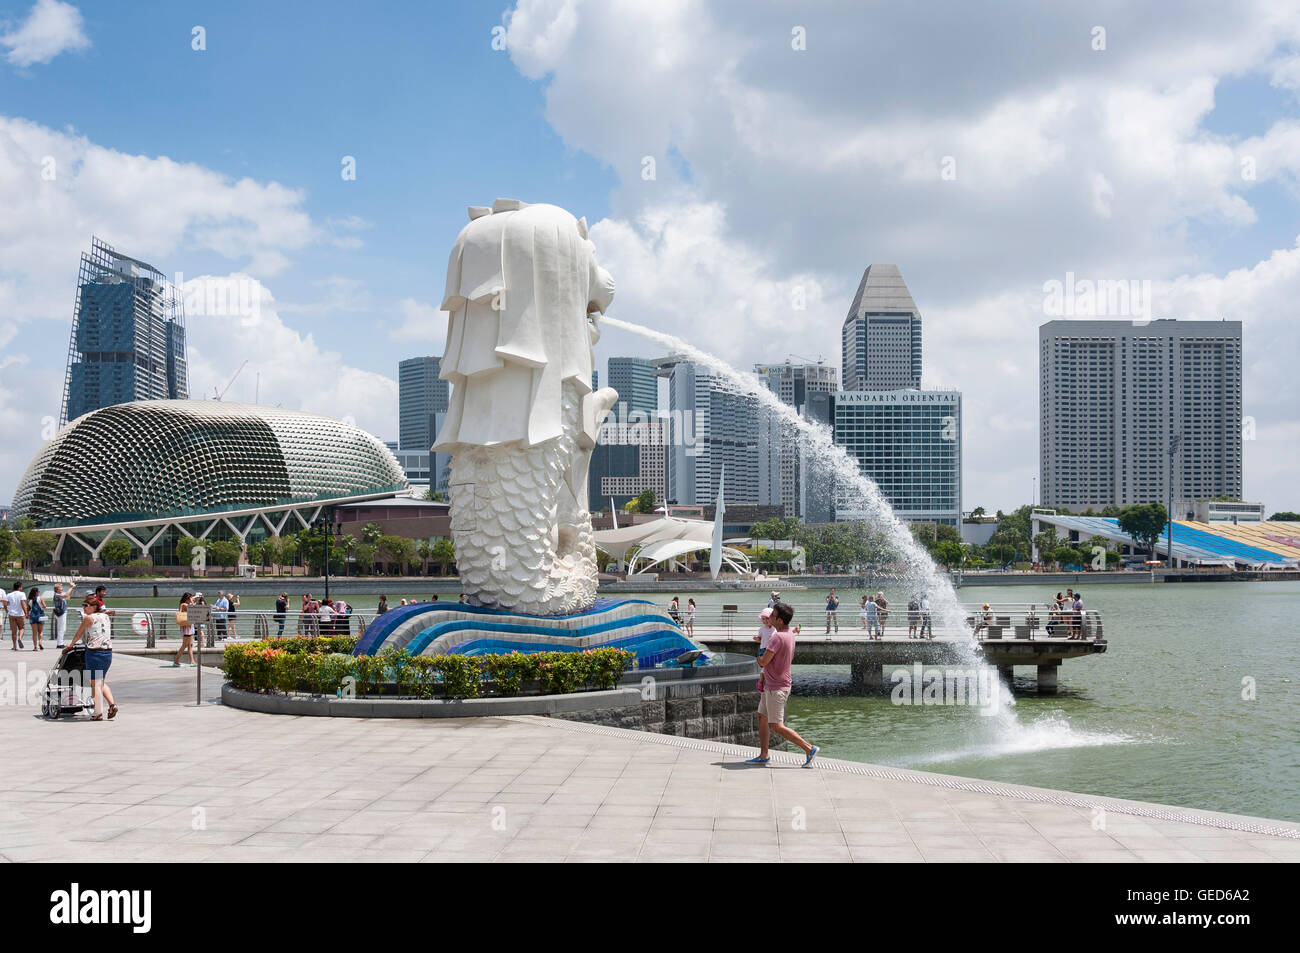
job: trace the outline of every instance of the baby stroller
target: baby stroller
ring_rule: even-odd
[[[57,719],[62,715],[93,709],[93,697],[85,676],[85,647],[79,644],[59,656],[47,679],[42,712],[46,718]]]

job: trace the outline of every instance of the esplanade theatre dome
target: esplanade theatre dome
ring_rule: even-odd
[[[90,526],[302,504],[389,495],[408,489],[406,476],[392,453],[375,437],[343,421],[298,411],[208,400],[148,400],[100,408],[70,422],[36,455],[20,482],[13,503],[15,516],[28,516],[41,526]]]

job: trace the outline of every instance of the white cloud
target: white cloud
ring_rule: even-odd
[[[397,303],[398,323],[388,329],[388,339],[395,341],[424,342],[427,354],[441,353],[446,338],[447,316],[434,305],[411,298],[404,298]]]
[[[0,35],[0,46],[8,47],[7,61],[16,66],[23,67],[49,62],[61,53],[89,48],[92,44],[85,34],[82,14],[74,5],[57,0],[37,0],[25,20],[17,28]]]
[[[188,308],[192,396],[204,396],[225,385],[244,358],[250,361],[232,388],[229,397],[252,400],[260,371],[262,401],[354,418],[380,435],[391,428],[396,411],[396,383],[390,379],[351,367],[345,354],[320,347],[311,335],[287,326],[270,292],[259,282],[287,267],[291,253],[329,240],[329,230],[315,224],[304,208],[304,193],[273,182],[235,180],[199,165],[113,151],[79,136],[18,119],[0,117],[0,304],[0,345],[11,360],[0,371],[0,425],[7,437],[0,457],[0,503],[6,500],[42,440],[48,418],[58,418],[64,378],[64,365],[79,257],[96,235],[125,252],[170,272],[200,252],[216,253],[241,265],[241,270],[222,279],[202,279],[223,289],[225,306]],[[335,277],[322,282],[325,306],[338,312],[355,306],[365,292],[354,279]],[[191,277],[185,284],[187,296],[195,295],[201,280]],[[250,300],[261,310],[256,322],[247,320]],[[361,220],[350,220],[343,227],[361,229]]]
[[[311,334],[286,326],[270,290],[255,282],[256,314],[207,314],[197,318],[186,316],[191,397],[204,399],[225,388],[224,400],[282,406],[340,418],[350,416],[358,426],[383,438],[390,436],[396,420],[397,382],[389,377],[350,366],[344,353],[322,347]],[[205,283],[247,282],[247,275],[236,274],[224,277],[203,276],[186,282],[184,293],[187,299],[201,294]]]
[[[1293,51],[1300,46],[1300,1],[1193,2],[1173,21],[1153,6],[1098,0],[1082,15],[1069,6],[1014,1],[995,17],[971,4],[801,6],[796,20],[807,28],[808,51],[791,50],[789,10],[756,4],[737,18],[725,3],[702,0],[641,4],[584,0],[521,0],[507,19],[509,53],[522,74],[543,83],[546,116],[567,144],[605,161],[619,176],[610,218],[593,226],[592,240],[620,286],[612,314],[687,336],[740,366],[795,354],[839,356],[839,329],[864,266],[874,261],[899,263],[925,318],[925,379],[965,392],[967,502],[992,508],[1025,502],[1037,467],[1037,326],[1045,321],[1041,285],[1070,271],[1085,277],[1159,282],[1206,270],[1198,234],[1235,236],[1261,219],[1252,203],[1257,185],[1272,178],[1300,194],[1300,124],[1281,118],[1256,137],[1232,136],[1207,129],[1221,81],[1254,73],[1283,87],[1294,86]],[[1291,304],[1253,260],[1222,314],[1240,318],[1251,300],[1245,350],[1261,357],[1246,373],[1246,406],[1289,384],[1286,361],[1259,349],[1291,321]],[[1247,449],[1246,487],[1269,500],[1294,502],[1300,462],[1269,457],[1262,421],[1255,447]],[[1215,292],[1212,279],[1160,316],[1191,317]],[[797,282],[816,290],[802,314],[780,306],[782,294]],[[1107,26],[1108,49],[1094,53],[1088,41],[1097,22]],[[656,178],[641,178],[643,156],[656,157]],[[611,333],[601,349],[638,346]],[[1246,156],[1256,159],[1257,179],[1241,174]],[[1279,411],[1273,434],[1297,417]],[[951,156],[956,178],[940,173]]]

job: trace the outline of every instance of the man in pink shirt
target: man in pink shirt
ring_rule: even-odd
[[[789,605],[778,601],[772,608],[770,623],[774,630],[767,640],[766,650],[759,656],[758,663],[762,670],[762,689],[758,709],[760,754],[746,763],[765,764],[770,763],[769,750],[770,731],[774,731],[802,749],[807,757],[802,767],[809,767],[819,750],[817,746],[809,744],[794,731],[785,726],[785,709],[792,686],[790,669],[794,651],[794,637],[788,626],[794,611]]]

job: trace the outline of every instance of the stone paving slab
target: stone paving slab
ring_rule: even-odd
[[[753,749],[539,718],[443,719],[332,719],[261,714],[194,702],[194,671],[126,655],[115,659],[109,678],[122,712],[114,722],[45,721],[36,705],[14,704],[13,687],[53,662],[0,650],[0,690],[9,685],[0,713],[0,861],[413,861],[726,862],[749,861],[990,862],[1300,861],[1300,825],[825,759],[806,771],[793,756],[776,754],[771,768],[745,766]],[[205,697],[219,698],[220,674],[204,669]]]

